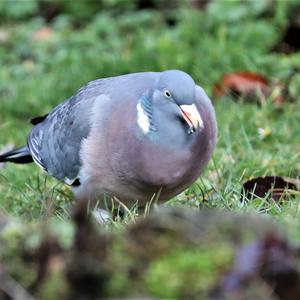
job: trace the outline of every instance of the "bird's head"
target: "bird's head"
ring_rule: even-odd
[[[152,131],[157,131],[161,130],[168,133],[176,132],[183,129],[186,135],[190,135],[203,127],[203,122],[196,105],[195,86],[194,80],[187,73],[177,70],[169,70],[160,73],[153,90],[143,95],[140,100],[137,107],[138,111],[138,124],[145,134]]]

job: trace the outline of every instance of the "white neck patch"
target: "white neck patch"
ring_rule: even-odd
[[[144,134],[147,134],[149,132],[150,128],[150,123],[149,118],[146,113],[142,107],[140,101],[137,105],[137,123],[141,130],[142,130]]]

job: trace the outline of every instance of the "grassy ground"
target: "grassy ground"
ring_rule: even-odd
[[[285,82],[292,67],[300,63],[300,53],[288,55],[271,52],[272,47],[279,42],[293,7],[294,3],[282,1],[271,7],[261,1],[250,1],[245,3],[216,1],[207,12],[195,12],[184,7],[170,13],[144,10],[137,12],[129,10],[121,14],[112,9],[99,12],[78,28],[74,27],[74,16],[61,14],[50,25],[38,16],[24,20],[8,20],[0,26],[0,149],[8,144],[23,145],[31,126],[28,121],[33,117],[44,114],[67,97],[71,96],[79,87],[92,79],[131,72],[147,70],[181,69],[191,74],[199,85],[203,86],[213,100],[216,111],[219,129],[219,140],[213,159],[203,176],[185,193],[170,201],[169,205],[199,205],[237,211],[255,211],[272,215],[286,225],[294,239],[300,239],[297,235],[299,211],[299,194],[280,205],[260,199],[246,203],[240,201],[242,183],[250,177],[268,175],[299,176],[300,164],[299,132],[300,108],[299,95],[294,103],[285,103],[279,111],[268,97],[262,106],[237,102],[230,96],[225,99],[213,98],[213,85],[224,73],[241,70],[259,72],[271,80],[280,80]],[[71,207],[72,196],[68,188],[42,173],[36,165],[7,165],[0,170],[0,209],[10,215],[21,216],[27,220],[40,221],[46,214],[67,218]],[[44,27],[50,28],[50,33],[41,36],[36,33]],[[259,134],[259,128],[270,130],[270,135],[263,137]],[[175,26],[166,25],[166,20],[176,22]],[[208,201],[203,200],[201,190],[207,195]]]

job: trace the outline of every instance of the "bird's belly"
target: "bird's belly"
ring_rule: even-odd
[[[85,197],[100,200],[115,197],[129,207],[138,201],[140,206],[145,206],[148,201],[158,196],[158,201],[165,201],[175,196],[191,184],[196,178],[191,178],[191,174],[189,165],[186,161],[186,159],[176,160],[177,163],[180,162],[179,166],[169,159],[165,159],[162,161],[157,160],[151,163],[148,160],[137,166],[125,160],[114,160],[116,165],[112,164],[113,170],[111,173],[98,172],[88,174],[88,180],[83,187],[81,192]]]
[[[140,161],[137,165],[133,166],[131,165],[132,170],[124,169],[125,174],[120,177],[124,178],[125,185],[131,195],[139,195],[139,199],[135,199],[143,202],[151,200],[155,194],[159,194],[159,200],[164,201],[169,199],[177,195],[190,185],[200,174],[200,166],[197,168],[197,162],[192,162],[189,151],[183,154],[185,155],[174,155],[166,156],[164,155],[160,156],[159,154],[151,159],[147,159]],[[133,179],[135,180],[130,180],[130,176],[127,174],[134,174]]]
[[[135,204],[137,200],[142,207],[147,202],[151,200],[155,194],[159,194],[159,200],[164,201],[169,199],[177,195],[190,185],[200,174],[200,167],[193,154],[190,150],[177,151],[168,149],[157,149],[156,145],[151,146],[147,145],[140,147],[136,145],[127,148],[131,151],[120,151],[122,145],[117,145],[114,142],[114,147],[108,149],[108,153],[104,153],[101,157],[109,158],[99,160],[96,155],[88,157],[84,162],[83,167],[88,179],[84,193],[90,197],[115,196],[127,205]],[[94,157],[93,161],[90,157]]]

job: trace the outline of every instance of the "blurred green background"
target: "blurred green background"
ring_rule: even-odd
[[[236,70],[258,71],[270,77],[284,78],[292,65],[299,63],[299,56],[295,55],[291,61],[284,54],[270,53],[272,49],[280,40],[298,2],[290,1],[212,1],[201,9],[197,9],[196,1],[130,0],[45,1],[37,0],[23,1],[0,1],[1,30],[0,39],[1,76],[0,80],[1,104],[17,117],[28,118],[33,115],[46,112],[59,102],[71,95],[82,85],[95,78],[118,75],[131,72],[177,68],[190,73],[198,83],[202,85],[210,95],[213,84],[222,74]]]

